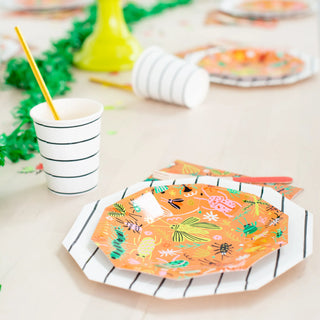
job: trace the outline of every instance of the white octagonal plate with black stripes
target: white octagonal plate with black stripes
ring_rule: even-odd
[[[313,237],[313,215],[279,193],[270,188],[249,184],[240,183],[229,180],[212,177],[202,176],[198,177],[166,181],[151,181],[141,182],[91,204],[85,206],[76,220],[63,242],[64,246],[75,260],[87,277],[91,280],[140,293],[165,299],[174,299],[205,296],[226,293],[240,292],[258,289],[271,281],[303,260],[312,253]],[[289,216],[288,237],[288,244],[260,260],[252,266],[248,270],[213,274],[181,281],[177,281],[127,270],[116,269],[100,249],[91,241],[91,237],[105,208],[123,198],[152,185],[192,184],[194,183],[202,183],[210,185],[216,185],[253,194],[265,200]]]

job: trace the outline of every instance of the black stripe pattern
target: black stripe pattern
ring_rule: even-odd
[[[174,75],[171,80],[170,89],[170,95],[169,93],[170,100],[173,104],[174,103],[173,94],[174,90],[173,89],[175,86],[176,80],[178,76],[185,67],[185,65],[183,65],[179,67],[176,71]]]
[[[282,195],[281,206],[281,210],[280,211],[284,212],[284,207],[285,199],[284,195]]]
[[[76,243],[79,239],[86,227],[91,219],[97,208],[100,201],[99,199],[95,204],[93,209],[86,221],[82,228],[78,234],[75,239],[70,246],[68,250],[70,252],[72,248]]]
[[[305,210],[305,214],[304,231],[304,239],[303,254],[303,258],[306,258],[307,252],[307,238],[308,234],[307,236],[308,222],[308,212],[309,211]]]
[[[248,287],[248,282],[250,274],[252,270],[252,268],[251,266],[248,270],[245,281],[245,286],[244,290],[246,291]]]
[[[170,61],[162,71],[159,79],[158,86],[158,96],[160,100],[164,100],[162,94],[161,90],[162,86],[162,84],[164,76],[169,69],[172,64],[176,62],[173,60],[174,61]]]
[[[92,174],[96,172],[96,170],[97,172],[99,168],[96,169],[88,173],[80,175],[74,176],[62,176],[54,175],[45,171],[43,172],[47,175],[51,176],[55,178],[79,178],[87,176]]]
[[[128,189],[128,187],[126,187],[122,195],[121,200],[124,199],[126,193]]]
[[[261,188],[261,192],[260,197],[261,199],[263,197],[264,189],[263,185]]]
[[[36,124],[40,126],[48,128],[61,129],[75,128],[85,126],[95,122],[99,120],[100,120],[101,117],[100,117],[96,119],[86,123],[72,126],[52,126],[41,124],[37,122],[33,122]]]
[[[54,193],[62,195],[78,195],[89,192],[90,191],[91,191],[97,187],[97,185],[94,186],[89,189],[84,190],[75,192],[61,192],[48,187],[48,191],[49,190]]]
[[[95,136],[84,140],[79,141],[69,142],[62,143],[52,142],[42,139],[38,137],[36,138],[40,141],[44,143],[55,145],[71,145],[84,143],[95,139],[99,137],[101,135],[99,134]]]
[[[186,297],[187,292],[191,285],[193,281],[193,278],[191,278],[188,283],[187,286],[184,291],[183,296],[184,297]]]
[[[108,272],[106,275],[104,279],[104,282],[105,284],[108,278],[115,269],[114,265]]]
[[[42,157],[43,158],[50,161],[59,162],[74,162],[86,160],[91,158],[99,154],[99,151],[89,156],[83,158],[75,159],[55,159],[46,157],[40,153],[40,154]]]
[[[159,285],[153,294],[153,296],[156,296],[158,292],[164,283],[166,279],[167,278],[163,278]]]
[[[134,284],[138,279],[141,274],[142,273],[137,273],[136,277],[134,279],[129,286],[129,288],[127,289],[132,290],[132,287]]]
[[[90,256],[84,264],[82,268],[82,270],[84,270],[86,266],[89,262],[99,249],[99,248],[98,246],[95,250]]]
[[[277,271],[279,263],[280,257],[280,247],[277,251],[276,259],[275,264],[274,273],[273,277],[275,278],[277,275]],[[280,246],[281,248],[281,245]]]
[[[141,70],[142,70],[144,63],[147,61],[148,57],[154,53],[156,52],[154,50],[150,50],[152,51],[149,51],[147,55],[143,58],[143,60],[140,65],[138,70],[137,71],[135,79],[136,87],[137,91],[139,91],[141,95],[140,83],[139,84]]]
[[[164,57],[161,53],[158,58],[154,61],[152,66],[150,68],[147,80],[147,86],[146,88],[147,96],[151,97],[149,96],[151,96],[150,91],[150,86],[152,81],[151,80],[152,73],[158,62],[162,60]],[[155,98],[157,97],[152,97]]]
[[[214,294],[217,294],[218,289],[222,281],[222,279],[224,274],[223,271],[220,275],[219,279],[214,291]]]

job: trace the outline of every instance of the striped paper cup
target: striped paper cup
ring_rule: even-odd
[[[208,93],[210,81],[208,73],[203,69],[191,63],[165,52],[161,48],[155,47],[150,47],[143,52],[135,64],[133,70],[132,81],[133,89],[136,95],[144,97],[184,106],[191,108],[198,106],[204,101]]]
[[[72,99],[58,99],[53,101],[56,110],[62,120],[54,120],[54,119],[47,103],[42,103],[36,106],[30,111],[30,115],[33,119],[37,136],[41,156],[43,160],[43,164],[49,190],[60,195],[78,195],[89,191],[97,187],[98,179],[100,140],[101,115],[103,111],[103,106],[101,103],[87,99],[74,98]]]

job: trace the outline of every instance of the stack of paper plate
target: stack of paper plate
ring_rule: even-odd
[[[202,67],[208,71],[210,75],[211,82],[221,84],[243,87],[255,87],[291,84],[310,77],[318,72],[319,66],[318,60],[310,55],[293,50],[289,51],[256,48],[254,47],[240,47],[231,49],[217,48],[212,48],[194,52],[186,55],[185,59]]]
[[[316,7],[316,3],[312,1],[294,0],[226,0],[221,3],[219,10],[225,13],[233,16],[251,19],[263,19],[267,20],[272,19],[278,19],[298,17],[307,15],[315,11]]]
[[[283,273],[312,253],[312,241],[313,215],[270,188],[255,185],[238,183],[233,181],[201,176],[173,181],[151,181],[139,183],[94,203],[85,206],[63,242],[63,244],[89,279],[99,282],[137,292],[166,299],[171,299],[227,293],[258,289]]]
[[[67,9],[74,8],[87,5],[93,2],[93,0],[35,0],[31,1],[21,0],[5,0],[3,4],[5,7],[11,10],[46,10]]]

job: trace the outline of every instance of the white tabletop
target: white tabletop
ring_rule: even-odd
[[[278,87],[243,89],[212,84],[206,102],[195,110],[141,99],[129,93],[89,83],[88,78],[92,73],[74,70],[76,81],[67,97],[85,97],[101,101],[105,106],[115,106],[120,109],[105,111],[103,115],[100,180],[98,188],[85,195],[69,198],[56,196],[46,189],[44,173],[18,174],[23,167],[36,165],[42,160],[38,154],[31,160],[12,164],[8,160],[4,168],[0,168],[0,281],[2,288],[0,295],[0,319],[108,319],[252,319],[319,319],[320,258],[319,253],[319,235],[316,231],[319,221],[317,214],[320,182],[319,165],[320,110],[319,106],[320,78],[316,76],[295,85]],[[277,175],[294,177],[294,184],[305,189],[294,201],[315,214],[314,254],[258,291],[180,300],[166,301],[89,281],[61,243],[84,205],[144,179],[154,170],[165,167],[176,159],[255,176]],[[156,44],[173,53],[199,45],[226,41],[277,48],[298,49],[318,57],[317,15],[281,22],[274,28],[204,25],[204,16],[216,4],[209,0],[197,0],[192,6],[178,8],[134,25],[134,34],[144,47]],[[70,26],[70,20],[55,20],[9,15],[0,10],[0,33],[14,37],[13,26],[18,22],[28,42],[39,52],[48,46],[49,40],[63,36]],[[1,116],[0,121],[1,132],[11,133],[13,120],[9,112],[22,100],[21,92],[13,88],[0,91]],[[100,74],[106,79],[128,82],[131,73],[125,73],[118,76]]]

